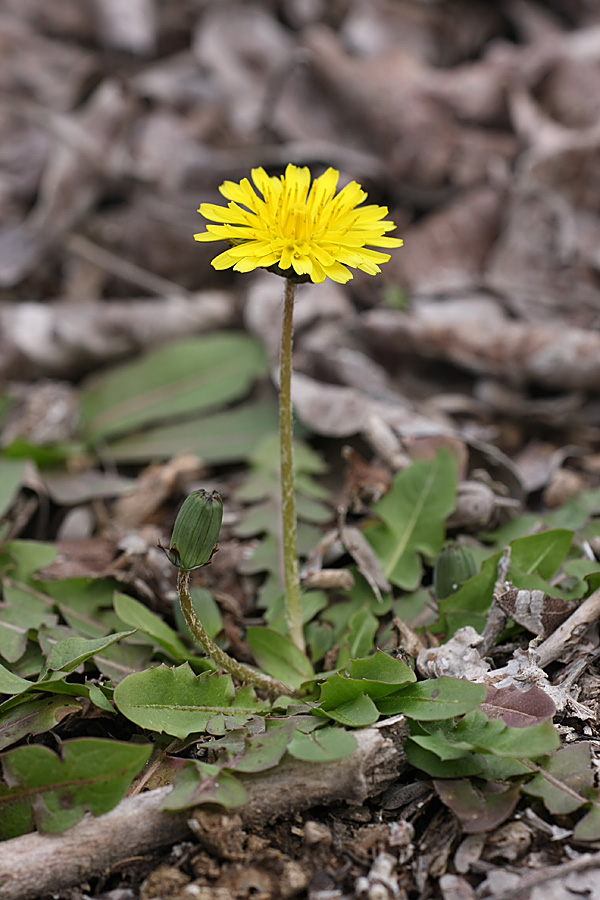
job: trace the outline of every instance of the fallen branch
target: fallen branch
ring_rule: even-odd
[[[580,605],[546,640],[537,647],[535,652],[536,662],[541,669],[558,659],[565,661],[569,660],[577,649],[583,636],[593,623],[597,622],[600,615],[600,590],[596,590],[588,597]]]
[[[197,840],[209,849],[214,846],[216,828],[231,817],[228,813],[203,810],[201,815],[195,817],[193,812],[166,813],[159,809],[171,788],[165,787],[126,799],[110,812],[97,818],[88,816],[76,826],[58,835],[33,833],[6,841],[1,845],[0,864],[0,900],[28,900],[75,885],[118,866],[119,861],[191,838],[193,831]],[[258,826],[315,806],[342,801],[359,804],[384,790],[397,776],[403,764],[402,742],[407,732],[404,717],[394,717],[381,725],[356,733],[358,747],[351,756],[331,763],[315,765],[290,758],[273,770],[252,776],[241,776],[248,793],[248,802],[234,813],[243,826]]]

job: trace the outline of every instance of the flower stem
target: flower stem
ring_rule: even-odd
[[[275,679],[261,673],[251,667],[232,658],[215,643],[208,635],[194,610],[189,589],[190,571],[185,569],[179,569],[177,577],[177,588],[183,614],[188,628],[193,636],[199,643],[207,655],[219,666],[241,681],[255,686],[273,695],[287,695],[296,696],[293,688]]]
[[[293,456],[293,441],[291,381],[293,333],[293,313],[296,284],[286,278],[281,342],[279,406],[280,412],[280,459],[281,501],[286,618],[289,636],[296,646],[304,653],[305,647],[303,633],[297,545]]]

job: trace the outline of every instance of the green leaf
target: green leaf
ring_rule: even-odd
[[[414,682],[416,678],[412,670],[399,660],[393,659],[380,650],[373,657],[351,661],[347,670],[348,674],[336,673],[321,684],[319,709],[327,713],[347,704],[351,704],[366,694],[371,700],[379,700],[391,694],[395,695],[400,685]],[[358,677],[349,677],[351,674]]]
[[[61,671],[65,673],[73,672],[84,662],[114,643],[135,633],[135,631],[124,631],[96,639],[90,639],[75,637],[65,639],[56,644],[49,655],[46,667],[47,671]]]
[[[463,778],[459,780],[434,780],[434,786],[443,803],[453,811],[461,823],[464,832],[468,834],[479,834],[490,830],[502,823],[511,815],[519,799],[520,789],[519,783],[507,784],[488,782],[476,785]]]
[[[160,647],[170,656],[177,661],[185,660],[189,654],[185,647],[175,632],[158,616],[144,605],[130,596],[120,593],[115,593],[113,602],[115,610],[119,618],[126,624],[150,637],[154,643]]]
[[[52,626],[57,622],[57,617],[50,613],[40,613],[26,607],[20,608],[11,605],[0,610],[0,654],[8,663],[13,663],[21,659],[26,650],[30,631],[37,632],[42,625]]]
[[[493,591],[497,576],[497,568],[501,553],[497,553],[483,562],[480,572],[463,584],[456,593],[452,594],[440,603],[440,618],[431,629],[435,631],[444,631],[449,638],[460,628],[469,625],[482,632],[487,620],[487,614],[493,598]]]
[[[295,758],[306,761],[326,763],[344,758],[352,754],[357,747],[356,738],[349,732],[334,726],[330,726],[315,730],[309,734],[296,731],[288,748],[288,752]]]
[[[477,755],[464,752],[459,756],[449,759],[442,759],[435,753],[417,743],[417,737],[406,740],[404,748],[408,762],[416,768],[420,769],[430,776],[437,778],[461,778],[480,774],[483,768],[480,759]]]
[[[123,463],[143,463],[159,459],[169,459],[186,452],[196,454],[206,465],[231,463],[244,461],[250,456],[265,433],[277,428],[277,405],[272,400],[252,402],[198,419],[154,428],[126,437],[110,441],[104,449],[114,460]]]
[[[303,625],[308,624],[320,612],[328,607],[329,603],[329,599],[327,593],[321,590],[309,590],[302,593],[302,602],[301,606],[302,620]],[[281,603],[273,603],[270,607],[265,615],[265,619],[272,629],[284,634],[287,634],[287,625],[285,621],[285,598],[283,593],[281,593]]]
[[[4,749],[28,735],[38,735],[50,730],[58,725],[63,718],[81,708],[81,704],[75,700],[65,700],[60,696],[38,699],[25,698],[17,705],[7,710],[0,710],[0,749]]]
[[[477,759],[481,761],[482,766],[482,770],[478,777],[491,781],[503,781],[518,776],[530,776],[531,772],[530,768],[522,762],[511,757],[497,757],[490,754],[473,754]]]
[[[435,731],[431,734],[412,734],[411,739],[413,743],[434,754],[442,761],[454,760],[464,757],[469,754],[470,750],[462,744],[458,744],[454,742],[442,731]]]
[[[272,496],[273,485],[279,485],[280,448],[279,433],[276,431],[265,436],[250,459],[250,472],[243,485],[236,492],[237,498],[246,503],[254,504],[258,501]],[[315,450],[296,438],[294,442],[294,471],[296,480],[300,480],[302,493],[323,499],[327,496],[327,492],[316,482],[306,476],[324,474],[327,470],[327,465]]]
[[[78,682],[69,682],[65,679],[69,676],[59,672],[54,672],[47,675],[45,680],[38,681],[33,686],[35,690],[53,694],[66,695],[74,697],[86,697],[100,707],[108,712],[115,713],[112,707],[105,697],[103,702],[96,703],[97,694],[95,686],[86,681],[83,684]],[[107,690],[106,687],[102,693]]]
[[[0,835],[5,839],[31,830],[35,825],[40,832],[60,832],[77,823],[86,811],[99,815],[111,809],[121,800],[134,777],[148,760],[152,749],[150,745],[131,744],[95,738],[84,738],[64,742],[61,757],[44,746],[34,745],[20,747],[2,754],[1,759],[6,787],[0,787]]]
[[[527,574],[537,574],[544,579],[550,579],[564,560],[571,546],[573,538],[573,532],[565,529],[554,529],[514,540],[511,544],[511,569]]]
[[[600,514],[600,489],[587,490],[570,498],[560,507],[544,514],[544,521],[548,528],[559,528],[575,530],[582,528],[590,517]]]
[[[373,507],[381,522],[365,532],[381,563],[387,578],[394,584],[407,590],[415,590],[421,579],[420,553],[432,560],[443,546],[445,521],[452,511],[455,503],[457,475],[455,462],[447,451],[439,450],[434,460],[415,462],[395,477],[390,492]]]
[[[252,773],[260,772],[272,768],[278,764],[285,753],[292,738],[294,727],[292,719],[276,724],[276,727],[271,727],[263,733],[256,735],[246,740],[243,757],[227,765],[237,772]]]
[[[178,811],[205,804],[217,804],[228,809],[243,805],[246,801],[247,795],[245,788],[232,774],[215,765],[196,761],[189,762],[175,780],[173,790],[167,795],[160,808],[166,811]]]
[[[18,676],[13,673],[8,669],[0,664],[0,694],[14,695],[23,693],[32,687],[32,682]]]
[[[564,746],[546,760],[542,761],[541,767],[558,781],[565,784],[566,788],[588,797],[594,786],[594,776],[591,766],[590,746],[586,741],[576,744]],[[549,812],[556,816],[568,814],[579,808],[583,804],[561,789],[554,783],[550,783],[542,774],[538,774],[522,788],[525,793],[541,798]]]
[[[66,459],[73,457],[81,459],[84,449],[79,441],[56,442],[50,445],[42,446],[22,438],[17,438],[4,448],[3,452],[5,459],[18,460],[27,460],[34,463],[42,470],[41,474],[44,479],[46,467],[63,465]]]
[[[234,706],[234,689],[230,675],[195,675],[187,663],[175,668],[160,666],[127,676],[115,689],[114,700],[119,711],[129,719],[144,728],[166,733],[184,740],[190,734],[204,731],[209,721],[215,714],[224,713],[235,715],[245,711],[250,715],[260,708],[259,703],[253,703],[245,710]]]
[[[88,690],[87,696],[92,703],[99,708],[111,714],[115,713],[114,708],[102,689],[96,685],[86,681],[86,686]],[[113,691],[105,687],[105,690],[112,695]]]
[[[471,710],[485,699],[487,692],[485,686],[458,679],[443,677],[409,685],[391,696],[383,699],[377,704],[381,714],[388,715],[402,713],[412,719],[428,721],[450,718],[463,714]]]
[[[333,646],[333,641],[332,628],[327,624],[320,621],[314,621],[307,624],[305,631],[306,642],[311,660],[315,663],[319,662]]]
[[[573,840],[583,842],[600,840],[600,809],[598,792],[595,792],[595,801],[591,806],[589,811],[576,825],[573,835]]]
[[[56,546],[52,544],[38,541],[20,540],[15,540],[4,545],[2,549],[3,555],[8,554],[7,561],[2,570],[7,572],[12,580],[16,582],[29,583],[36,572],[54,562],[58,554]]]
[[[431,734],[438,730],[441,734],[441,739],[451,744],[457,749],[491,754],[501,757],[528,758],[533,759],[551,753],[560,746],[560,739],[551,722],[547,721],[525,728],[510,728],[500,719],[488,720],[485,714],[479,709],[475,709],[455,723],[440,722],[423,729]]]
[[[172,342],[147,354],[136,361],[112,368],[99,376],[94,376],[82,389],[81,410],[85,434],[90,441],[104,440],[116,434],[127,432],[166,418],[213,409],[244,396],[257,376],[267,370],[264,352],[258,341],[244,333],[216,333]]]
[[[347,669],[348,677],[355,679],[361,679],[371,682],[377,682],[381,684],[398,686],[407,683],[416,681],[416,677],[412,669],[401,661],[380,650],[376,650],[374,655],[363,658],[352,659]]]
[[[141,671],[150,665],[153,654],[153,648],[144,642],[142,643],[128,643],[122,642],[113,644],[94,655],[94,662],[99,671],[115,685],[132,673]],[[211,668],[207,664],[206,668]]]
[[[344,673],[336,673],[329,676],[320,686],[319,709],[326,711],[334,709],[343,704],[352,702],[365,693],[370,684],[363,680],[350,679]],[[371,692],[372,696],[387,696],[398,688],[374,683]]]
[[[379,624],[378,619],[369,609],[364,608],[355,612],[350,618],[348,623],[349,629],[346,637],[349,647],[349,653],[350,657],[362,657],[371,651]]]
[[[474,744],[464,741],[453,740],[458,724],[450,726],[450,730],[442,730],[447,723],[440,723],[440,730],[433,730],[430,734],[426,733],[424,723],[413,723],[411,725],[411,737],[405,747],[409,762],[435,777],[454,778],[475,775],[487,780],[502,780],[519,775],[529,775],[531,770],[527,765],[512,758],[498,758],[485,753],[474,753]],[[502,726],[497,726],[495,733],[502,730]]]
[[[49,597],[67,623],[80,636],[91,639],[102,637],[111,631],[116,631],[119,624],[116,616],[112,610],[112,601],[117,582],[110,578],[76,577],[36,583],[36,589]]]
[[[303,682],[309,679],[315,674],[310,662],[304,653],[296,647],[290,639],[270,629],[256,627],[247,629],[247,641],[261,669],[273,677],[295,688],[299,688]]]
[[[556,750],[560,745],[560,738],[551,721],[545,721],[539,724],[525,728],[511,728],[506,726],[504,730],[487,740],[488,732],[477,740],[477,748],[501,757],[519,757],[533,759],[546,755]]]
[[[354,699],[333,708],[325,710],[321,709],[327,717],[347,727],[354,727],[358,728],[367,726],[375,723],[379,717],[379,712],[375,704],[371,698],[362,692]]]
[[[7,578],[3,585],[4,602],[15,611],[23,611],[31,623],[31,627],[37,627],[36,615],[44,616],[52,613],[54,605],[53,599],[45,595],[36,586],[35,590],[24,584],[13,584]]]
[[[0,458],[0,518],[3,517],[12,504],[20,487],[24,480],[27,463],[26,461],[21,461],[9,460]]]

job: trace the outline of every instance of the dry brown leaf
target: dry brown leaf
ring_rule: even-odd
[[[0,17],[0,58],[2,62],[0,69],[0,89],[7,99],[9,95],[14,99],[33,100],[53,110],[66,112],[76,104],[89,81],[99,73],[99,62],[94,53],[76,44],[63,40],[54,40],[37,33],[24,22],[3,13]]]
[[[127,0],[127,4],[119,0],[92,0],[91,5],[93,10],[99,41],[106,46],[141,55],[148,55],[156,50],[157,41],[158,14],[155,0]]]
[[[206,7],[198,22],[193,39],[194,54],[205,71],[209,73],[212,84],[217,93],[219,102],[226,111],[228,123],[234,134],[242,137],[250,135],[261,126],[270,85],[286,67],[291,50],[291,41],[288,33],[267,10],[258,5],[233,1],[226,4],[213,4]]]
[[[422,301],[415,305],[411,313],[380,309],[367,312],[361,317],[361,330],[373,346],[383,350],[415,353],[426,358],[436,358],[451,362],[464,369],[496,377],[511,383],[533,383],[561,390],[588,390],[596,392],[600,389],[600,333],[588,330],[540,323],[531,324],[507,319],[495,301],[483,296],[442,302]]]
[[[34,30],[72,42],[79,42],[85,45],[91,44],[94,32],[93,21],[89,4],[83,3],[79,0],[32,0],[3,0],[3,6],[12,16],[28,24]]]
[[[177,337],[230,325],[235,317],[235,299],[228,293],[206,291],[185,298],[145,299],[92,303],[67,304],[29,303],[0,305],[0,344],[2,348],[0,375],[5,378],[28,379],[44,376],[59,377],[78,377],[99,364],[114,361]]]
[[[444,97],[436,97],[436,80],[425,67],[412,57],[397,50],[371,58],[357,58],[346,53],[334,35],[324,29],[313,29],[308,40],[312,68],[334,98],[344,106],[349,121],[389,158],[390,167],[396,178],[407,182],[398,186],[401,196],[407,196],[419,189],[440,189],[449,184],[468,185],[478,183],[489,175],[490,168],[506,163],[514,158],[518,146],[509,135],[460,126]]]
[[[403,284],[412,293],[431,294],[460,292],[481,284],[483,267],[499,231],[503,203],[501,193],[489,187],[481,187],[462,194],[451,204],[425,218],[403,234],[406,246],[405,250],[393,254],[384,271],[385,281]]]
[[[109,156],[132,111],[130,102],[116,81],[107,79],[96,90],[80,114],[64,120],[64,141],[56,144],[42,178],[36,203],[22,225],[0,232],[0,287],[15,286],[38,265],[45,255],[92,207],[101,192],[106,177],[110,171],[104,157]],[[61,120],[52,120],[58,125]]]

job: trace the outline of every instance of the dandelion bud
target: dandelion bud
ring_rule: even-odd
[[[216,490],[210,493],[202,488],[189,494],[181,508],[176,519],[167,556],[171,562],[180,569],[191,570],[201,567],[209,563],[215,551],[221,527],[223,512],[222,498]]]
[[[440,601],[457,592],[461,585],[474,575],[477,571],[475,560],[472,553],[469,549],[458,544],[448,544],[438,555],[434,567],[433,583],[436,600]]]

